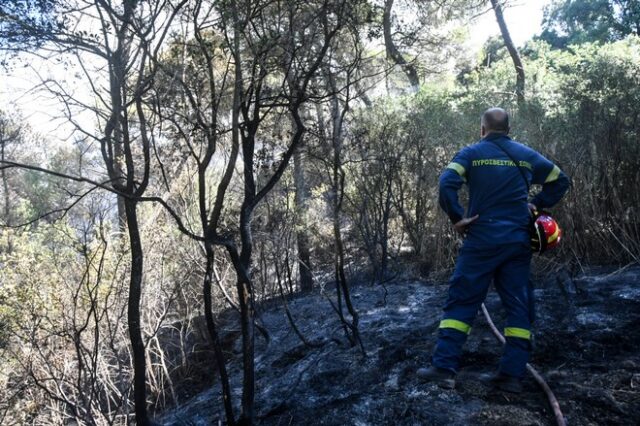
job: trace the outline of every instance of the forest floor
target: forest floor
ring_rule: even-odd
[[[256,334],[256,413],[261,425],[552,425],[554,420],[545,397],[530,376],[526,380],[523,394],[515,396],[490,390],[480,378],[496,369],[501,350],[482,315],[478,317],[465,348],[463,367],[454,390],[443,390],[431,384],[420,383],[414,375],[417,368],[428,365],[447,288],[446,283],[406,280],[375,286],[361,285],[353,288],[353,301],[360,315],[360,328],[367,356],[363,358],[359,348],[347,346],[342,329],[326,297],[318,293],[289,300],[289,306],[297,325],[309,341],[326,342],[319,348],[305,347],[291,329],[281,305],[261,308],[261,321],[270,332],[271,342],[267,345],[260,335]],[[569,425],[640,425],[640,268],[634,267],[618,271],[593,270],[574,279],[553,277],[536,283],[537,315],[532,363],[545,378],[557,397]],[[223,414],[219,389],[216,385],[156,419],[162,424],[201,425],[217,424]],[[226,336],[235,338],[230,355],[234,358],[230,372],[236,401],[240,400],[241,389],[240,340],[238,331],[226,330]],[[492,289],[485,303],[500,329],[503,317],[499,299]],[[326,287],[325,293],[334,297],[334,287]]]

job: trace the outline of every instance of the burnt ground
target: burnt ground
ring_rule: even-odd
[[[304,347],[292,331],[280,306],[264,307],[260,317],[272,336],[268,346],[258,335],[256,357],[256,409],[260,425],[551,425],[554,421],[544,395],[530,377],[526,379],[524,392],[517,397],[490,390],[479,378],[495,370],[501,349],[483,318],[479,315],[466,346],[462,370],[455,390],[442,390],[430,384],[419,383],[414,376],[415,369],[427,365],[435,341],[441,306],[447,291],[446,284],[412,280],[390,283],[383,287],[362,285],[353,290],[353,299],[360,315],[360,326],[367,355],[364,359],[358,348],[347,345],[341,327],[325,295],[315,294],[290,300],[289,306],[302,333],[310,340],[325,343],[319,348]],[[573,279],[553,277],[536,283],[537,319],[532,363],[547,380],[557,397],[569,425],[640,425],[640,267],[613,272],[595,271]],[[216,385],[156,420],[167,425],[216,425],[223,414],[219,389]],[[240,343],[238,335],[233,347],[232,385],[238,404],[241,392]],[[501,305],[493,290],[487,299],[487,306],[499,328],[502,322]],[[324,290],[333,297],[332,287]],[[228,330],[229,336],[239,334]]]

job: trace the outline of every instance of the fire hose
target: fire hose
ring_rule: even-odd
[[[542,388],[546,395],[555,417],[556,423],[559,426],[566,426],[566,422],[557,399],[552,391],[544,379],[529,362],[526,366],[528,371],[533,377],[540,387]],[[506,343],[506,339],[499,331],[496,327],[484,303],[481,306],[483,313],[494,335],[503,345]]]

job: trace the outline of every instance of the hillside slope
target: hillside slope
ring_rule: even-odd
[[[323,294],[314,294],[292,300],[289,305],[303,334],[312,341],[325,341],[321,348],[306,348],[291,330],[281,307],[265,308],[261,318],[273,338],[268,346],[258,337],[256,408],[260,424],[269,425],[542,425],[554,424],[543,394],[532,379],[526,379],[524,394],[513,396],[489,390],[480,379],[480,375],[494,371],[501,350],[483,318],[479,315],[467,344],[461,373],[455,390],[442,390],[432,385],[419,383],[413,375],[416,369],[427,364],[435,340],[441,305],[446,294],[447,284],[413,281],[388,284],[386,300],[384,287],[355,287],[353,298],[361,317],[361,329],[367,357],[363,358],[358,349],[347,346],[336,316]],[[537,318],[533,362],[554,391],[570,425],[635,425],[640,416],[640,268],[631,268],[614,273],[595,272],[573,280],[556,278],[537,284]],[[218,386],[198,395],[185,404],[157,419],[160,423],[170,425],[215,425],[223,416]],[[487,306],[499,327],[502,322],[502,310],[497,296],[493,290],[487,300]],[[241,371],[235,361],[231,370],[233,389],[239,400]],[[240,343],[236,341],[234,353],[237,358]],[[333,295],[333,289],[327,288],[326,293]]]

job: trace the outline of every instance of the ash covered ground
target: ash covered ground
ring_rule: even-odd
[[[360,328],[367,355],[364,359],[359,349],[348,345],[336,315],[324,295],[314,294],[289,300],[289,307],[301,332],[312,342],[326,342],[319,348],[305,347],[291,329],[281,305],[261,308],[261,321],[270,332],[271,342],[267,345],[260,335],[256,334],[256,411],[259,425],[549,425],[555,421],[543,394],[531,377],[526,379],[524,393],[514,396],[490,390],[481,379],[481,375],[495,371],[501,350],[483,317],[479,315],[466,346],[462,367],[455,390],[443,390],[433,385],[420,383],[414,376],[415,369],[427,365],[436,338],[441,306],[446,295],[447,284],[415,280],[399,280],[384,287],[363,285],[353,288],[353,300],[360,316]],[[572,279],[567,276],[557,276],[536,282],[537,317],[532,363],[545,378],[555,393],[569,425],[640,425],[640,267],[616,271],[594,271]],[[220,387],[216,384],[156,419],[167,425],[211,425],[223,420]],[[229,356],[232,360],[230,370],[235,398],[239,403],[241,391],[240,336],[237,330],[225,329],[226,340],[231,342]],[[500,300],[493,289],[485,303],[500,329],[503,318]],[[326,287],[327,296],[334,297],[334,288]]]

